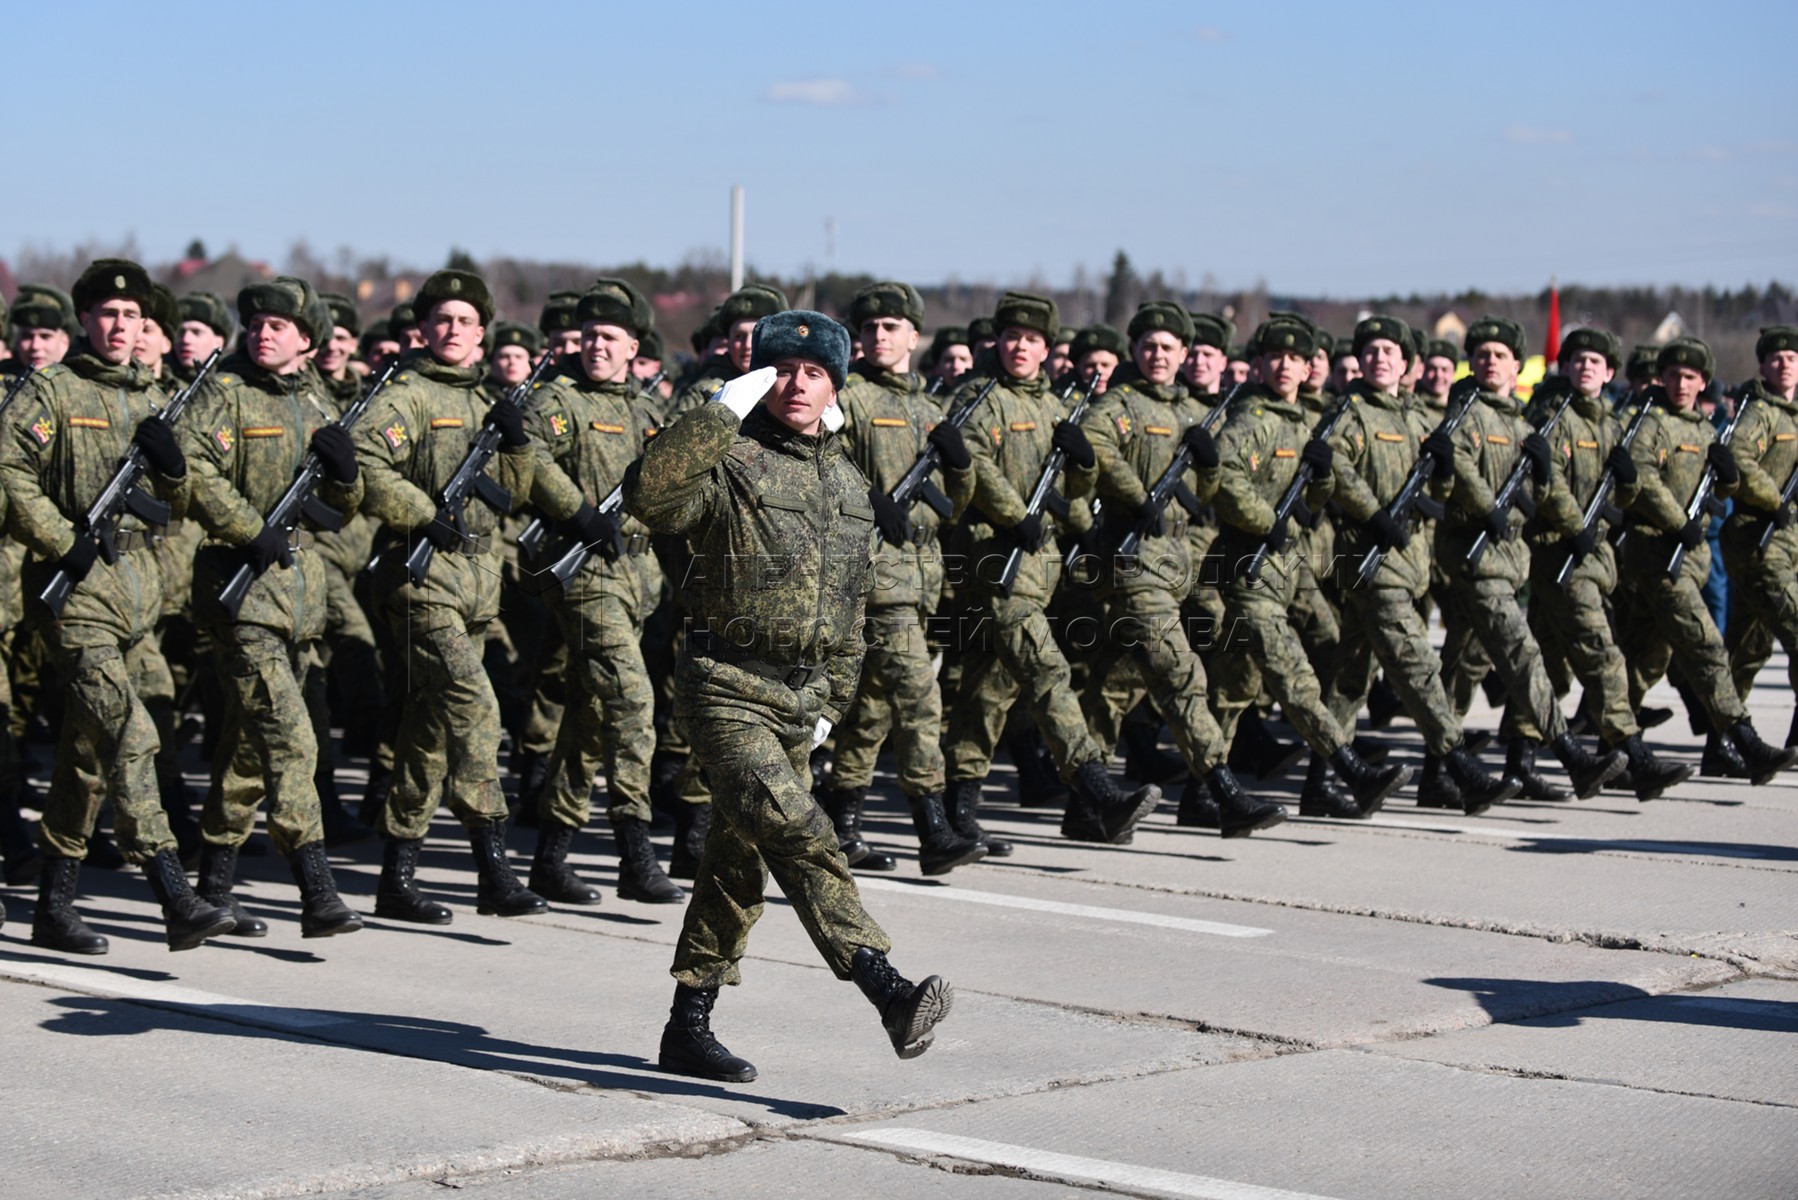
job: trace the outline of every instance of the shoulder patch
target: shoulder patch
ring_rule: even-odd
[[[213,432],[213,439],[224,451],[229,452],[233,449],[235,442],[234,431],[229,427],[222,427]]]
[[[381,435],[388,442],[390,449],[397,450],[408,441],[408,432],[404,423],[400,421],[396,421],[381,431]]]
[[[1131,420],[1129,416],[1124,414],[1119,414],[1114,419],[1116,425],[1121,436],[1128,437],[1131,432]]]
[[[547,419],[550,430],[553,436],[560,438],[565,437],[569,434],[571,426],[565,415],[560,413],[549,414]]]
[[[30,426],[29,430],[40,446],[47,446],[54,437],[54,423],[48,415],[42,417]]]

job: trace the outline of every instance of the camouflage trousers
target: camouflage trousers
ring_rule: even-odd
[[[1759,673],[1771,657],[1773,645],[1777,642],[1788,654],[1788,682],[1798,692],[1798,580],[1790,556],[1770,554],[1764,558],[1758,555],[1727,556],[1730,606],[1725,640],[1733,682],[1744,704]]]
[[[1563,588],[1556,580],[1564,556],[1538,551],[1532,562],[1543,564],[1532,570],[1528,622],[1558,691],[1565,690],[1554,666],[1558,664],[1584,687],[1585,699],[1607,745],[1615,746],[1640,731],[1630,700],[1627,668],[1615,637],[1607,601],[1609,581],[1576,569]]]
[[[1618,621],[1618,641],[1628,669],[1631,710],[1639,709],[1646,693],[1666,672],[1672,662],[1711,719],[1714,728],[1721,733],[1748,715],[1730,672],[1727,651],[1701,595],[1698,564],[1708,576],[1710,555],[1693,553],[1677,581],[1669,582],[1664,572],[1628,571],[1619,586],[1630,593],[1629,618]]]
[[[226,695],[225,729],[215,753],[214,785],[209,791],[202,813],[201,830],[208,845],[240,847],[252,833],[258,807],[268,801],[268,833],[277,852],[285,857],[299,847],[323,838],[319,799],[314,780],[319,750],[316,723],[324,707],[323,674],[315,642],[292,643],[270,629],[251,625],[231,625],[211,628],[216,667]]]
[[[1469,711],[1476,691],[1493,669],[1492,661],[1484,646],[1465,623],[1448,599],[1450,586],[1445,575],[1433,571],[1429,597],[1433,598],[1440,611],[1445,633],[1444,649],[1442,655],[1443,686],[1457,714],[1464,716]]]
[[[137,689],[140,679],[154,684],[168,670],[147,637],[123,644],[115,632],[94,624],[52,622],[44,625],[44,634],[63,696],[63,719],[40,835],[45,852],[55,856],[83,859],[103,802],[114,801],[114,837],[126,859],[138,864],[176,845],[159,799],[154,760],[160,744],[156,726]]]
[[[839,788],[865,788],[871,783],[878,753],[889,735],[893,745],[900,788],[907,797],[941,792],[945,785],[945,759],[940,744],[943,717],[940,692],[920,609],[908,605],[867,609],[865,625],[866,649],[857,695],[835,730],[835,751],[832,781]]]
[[[687,656],[681,660],[676,679],[676,708],[692,741],[692,753],[711,786],[713,815],[670,972],[678,982],[700,989],[737,984],[749,932],[763,911],[766,880],[771,872],[818,951],[839,979],[849,979],[855,949],[864,946],[885,953],[892,943],[864,909],[830,821],[811,795],[809,765],[812,737],[828,687],[821,677],[799,691],[714,660]]]
[[[1055,638],[1043,608],[1029,600],[993,597],[966,612],[966,643],[961,651],[959,687],[945,726],[946,777],[951,781],[982,780],[987,776],[1011,706],[1021,695],[1064,780],[1070,778],[1081,765],[1108,757],[1089,732],[1081,706],[1072,689],[1069,664]]]
[[[1227,616],[1225,641],[1211,672],[1217,683],[1211,700],[1226,744],[1233,739],[1242,711],[1254,705],[1264,683],[1284,714],[1314,752],[1328,756],[1349,741],[1323,701],[1321,687],[1291,613],[1295,579],[1270,570],[1257,581],[1237,579],[1223,589]]]
[[[1428,753],[1440,757],[1462,742],[1461,721],[1446,696],[1440,675],[1440,662],[1428,640],[1427,629],[1414,597],[1405,588],[1361,587],[1344,591],[1335,667],[1326,696],[1332,716],[1344,730],[1352,730],[1369,693],[1377,665],[1420,730]]]
[[[617,594],[597,593],[585,597],[550,601],[566,652],[566,703],[557,731],[539,811],[544,819],[577,829],[586,825],[595,773],[602,768],[607,777],[608,818],[650,821],[653,816],[649,800],[650,760],[654,748],[653,691],[641,653],[641,626],[637,609]]]
[[[1450,673],[1471,640],[1483,647],[1506,688],[1506,703],[1499,733],[1506,739],[1522,737],[1538,743],[1550,741],[1566,731],[1566,723],[1543,664],[1542,656],[1517,598],[1517,584],[1503,577],[1471,579],[1457,576],[1442,595],[1450,632],[1442,656]]]
[[[1207,673],[1189,639],[1179,595],[1152,587],[1115,591],[1107,603],[1107,646],[1100,653],[1093,684],[1082,695],[1083,710],[1093,737],[1101,747],[1116,747],[1124,722],[1146,694],[1153,700],[1193,775],[1204,775],[1225,759],[1228,747],[1209,706]]]

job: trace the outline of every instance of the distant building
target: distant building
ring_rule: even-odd
[[[265,262],[246,260],[232,251],[209,262],[198,259],[186,259],[176,264],[173,287],[177,294],[183,295],[197,291],[209,291],[232,303],[244,287],[273,277],[276,272]]]

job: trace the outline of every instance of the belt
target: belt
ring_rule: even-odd
[[[623,552],[631,556],[640,556],[648,552],[650,540],[647,534],[634,534],[623,538]]]
[[[687,635],[686,644],[689,653],[723,662],[767,680],[779,683],[794,691],[799,691],[824,674],[826,667],[822,665],[800,665],[792,666],[777,664],[750,655],[745,651],[713,636],[708,631],[692,631]]]
[[[135,550],[148,548],[153,546],[162,540],[161,535],[145,530],[118,531],[114,536],[114,546],[119,553],[128,553]]]

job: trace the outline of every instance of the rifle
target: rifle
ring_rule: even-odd
[[[116,543],[117,527],[127,511],[150,525],[167,526],[172,514],[168,505],[138,487],[147,466],[141,449],[131,440],[117,469],[78,525],[76,539],[97,543],[101,558],[109,565],[116,564],[120,555]],[[206,359],[192,381],[174,395],[154,417],[172,427],[222,355],[222,346]],[[39,597],[55,616],[60,616],[78,581],[59,567]]]
[[[1615,473],[1607,466],[1598,481],[1595,491],[1582,516],[1581,532],[1595,531],[1601,517],[1615,526],[1623,522],[1623,514],[1610,502],[1616,483]],[[1632,446],[1645,422],[1650,407],[1645,405],[1639,409],[1622,435],[1619,445],[1626,451]],[[1558,585],[1566,587],[1581,556],[1577,550],[1572,550],[1555,578]]]
[[[1158,524],[1169,500],[1179,496],[1183,507],[1190,492],[1183,485],[1184,473],[1192,467],[1192,452],[1183,440],[1169,465],[1148,491],[1142,516],[1119,542],[1117,553],[1122,556],[1133,556],[1138,553],[1142,539]],[[1242,385],[1237,383],[1197,424],[1209,432],[1215,430]]]
[[[7,389],[4,400],[0,400],[0,415],[3,415],[23,388],[34,372],[28,369],[22,373]]]
[[[566,593],[572,581],[592,555],[593,546],[576,541],[547,569]],[[616,512],[622,507],[623,495],[623,485],[620,481],[595,507],[598,513],[608,515]],[[621,532],[615,536],[614,546],[622,553],[623,536]],[[532,522],[533,527],[543,524],[540,517]],[[524,546],[524,535],[520,535],[519,544]],[[537,540],[541,543],[541,534]],[[527,527],[526,534],[531,532]]]
[[[1772,538],[1778,527],[1776,519],[1779,512],[1789,509],[1798,497],[1798,464],[1795,464],[1781,490],[1776,508],[1767,520],[1758,542],[1758,550],[1763,556],[1769,548]]]
[[[914,503],[921,499],[945,521],[953,515],[953,503],[929,478],[941,463],[941,453],[934,444],[928,444],[890,493],[889,498],[908,514]],[[998,382],[995,376],[964,405],[948,415],[944,422],[959,430],[964,427],[974,411]],[[870,551],[878,545],[879,533],[876,529]]]
[[[527,556],[533,558],[539,555],[549,532],[549,525],[540,514],[534,514],[514,542]],[[666,371],[658,371],[655,375],[636,382],[642,395],[650,395],[666,376]],[[586,559],[584,555],[566,577],[559,576],[565,586]],[[602,506],[613,499],[609,494],[599,511],[610,513],[619,505],[614,503],[610,509]],[[558,560],[557,567],[564,560]]]
[[[935,397],[941,391],[945,381],[945,377],[941,376],[936,376],[925,391],[925,396]]]
[[[1312,467],[1302,460],[1274,510],[1274,519],[1269,532],[1260,543],[1243,572],[1243,577],[1252,582],[1257,580],[1265,563],[1272,553],[1283,548],[1287,540],[1284,530],[1293,513],[1303,506],[1303,493],[1312,481]],[[1344,395],[1312,431],[1308,441],[1327,439],[1332,433],[1352,401],[1352,393]]]
[[[303,518],[330,532],[340,531],[343,525],[344,515],[317,498],[316,489],[322,474],[322,466],[316,453],[308,451],[289,487],[265,517],[265,526],[275,528],[290,536]],[[233,617],[237,615],[259,574],[249,562],[242,563],[219,594],[219,600]],[[367,411],[376,395],[386,386],[398,368],[397,359],[387,365],[370,388],[361,393],[335,424],[348,433]],[[283,566],[292,567],[292,550],[284,549],[280,558]]]
[[[652,394],[666,378],[668,372],[664,369],[656,372],[653,376],[640,380],[634,380],[640,393],[645,395]]]
[[[1422,453],[1399,491],[1387,507],[1387,511],[1403,532],[1409,532],[1413,513],[1420,510],[1433,519],[1440,519],[1441,507],[1425,494],[1425,490],[1434,477],[1439,464],[1433,456]],[[1380,565],[1390,548],[1376,544],[1365,554],[1354,587],[1364,587],[1374,578]],[[1452,437],[1471,409],[1471,400],[1466,400],[1458,406],[1452,407],[1435,432],[1442,432]]]
[[[1055,492],[1054,484],[1064,468],[1066,456],[1059,448],[1052,448],[1028,502],[1025,516],[1040,515],[1043,510],[1058,502],[1058,511],[1066,511],[1066,501]],[[1002,596],[1011,596],[1025,553],[1024,547],[1018,543],[1012,547],[996,584]],[[1063,418],[1077,426],[1083,417],[1093,395],[1092,382],[1089,377],[1079,403]],[[1077,378],[1070,381],[1059,398],[1063,406],[1082,381]]]
[[[1714,494],[1716,481],[1714,469],[1708,461],[1686,512],[1688,524],[1697,519],[1700,513],[1720,514],[1722,510],[1721,502],[1715,499]],[[1729,421],[1720,433],[1716,444],[1726,447],[1730,445],[1745,406],[1738,404]],[[1676,547],[1668,565],[1667,572],[1670,580],[1677,581],[1688,551],[1683,542]]]
[[[471,495],[479,498],[497,513],[504,514],[511,509],[513,497],[485,474],[485,469],[498,449],[501,435],[490,419],[482,425],[464,459],[441,493],[440,509],[447,511],[464,539],[468,536],[462,529],[465,509]],[[416,586],[424,584],[437,547],[428,537],[420,535],[405,559],[410,581]],[[533,388],[556,360],[554,354],[545,354],[527,379],[516,385],[495,404],[508,404],[521,409]]]
[[[1534,502],[1522,499],[1524,486],[1531,466],[1519,443],[1517,457],[1513,467],[1495,498],[1494,511],[1508,511],[1515,504],[1525,507],[1526,515],[1534,515]],[[1551,433],[1573,398],[1574,392],[1570,389],[1559,398],[1557,405],[1543,424],[1533,432],[1546,436]],[[1467,567],[1475,566],[1490,544],[1491,539],[1489,529],[1482,528],[1470,547],[1466,560]]]

